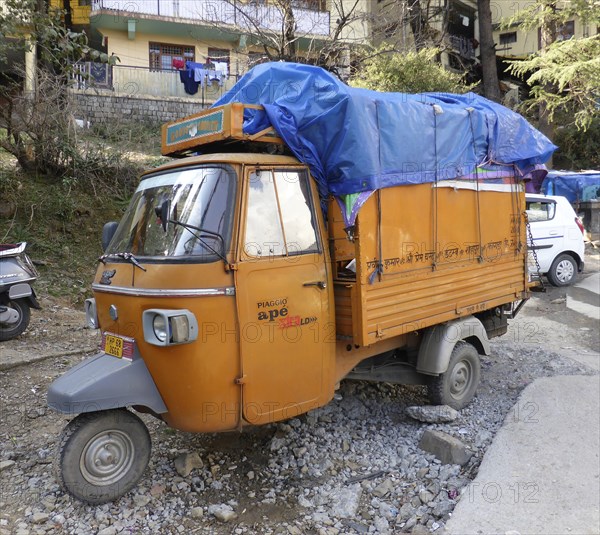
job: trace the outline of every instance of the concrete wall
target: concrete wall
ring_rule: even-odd
[[[202,108],[201,104],[195,100],[189,99],[172,99],[167,100],[145,96],[138,96],[126,97],[92,92],[74,91],[72,95],[76,111],[76,118],[86,120],[93,124],[111,122],[145,121],[155,123],[162,123],[175,120],[184,116],[200,112]]]

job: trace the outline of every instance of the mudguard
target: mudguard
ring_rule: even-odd
[[[36,295],[33,289],[29,284],[25,283],[21,283],[10,286],[8,294],[9,299],[13,301],[19,299],[26,299],[32,308],[41,309],[39,302],[37,300]]]
[[[144,406],[159,414],[168,412],[164,402],[142,358],[135,354],[133,360],[119,359],[101,352],[85,360],[71,369],[52,383],[48,389],[47,402],[49,407],[59,412],[73,414],[125,407],[135,405]]]
[[[417,371],[428,375],[438,375],[446,372],[452,351],[457,342],[463,340],[469,342],[474,345],[479,353],[487,355],[490,353],[490,345],[486,331],[480,320],[472,316],[469,316],[431,327],[427,330],[420,346],[417,362]]]

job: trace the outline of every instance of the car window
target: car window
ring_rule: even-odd
[[[315,252],[319,252],[314,218],[311,209],[308,181],[306,174],[295,171],[275,171],[274,174],[278,198],[280,203],[281,213],[285,237],[286,247],[289,255]]]
[[[318,253],[320,249],[317,241],[316,224],[312,210],[307,173],[294,170],[258,170],[250,175],[244,248],[245,255],[256,257],[290,256],[301,254]]]
[[[286,255],[283,233],[272,172],[268,171],[258,171],[251,174],[249,186],[246,228],[244,250],[247,255],[257,257],[266,257]]]
[[[526,209],[529,221],[531,222],[548,221],[554,218],[556,206],[555,202],[533,201],[528,201],[526,205],[527,207]]]

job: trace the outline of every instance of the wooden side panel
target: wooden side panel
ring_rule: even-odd
[[[480,185],[481,191],[476,191],[473,183],[458,183],[436,187],[432,184],[415,185],[384,189],[373,195],[361,209],[358,219],[357,299],[362,317],[355,316],[354,341],[361,345],[368,345],[384,339],[485,310],[522,298],[527,292],[525,257],[524,195],[519,185]]]
[[[339,262],[343,261],[348,262],[355,258],[356,254],[355,249],[355,244],[349,240],[345,231],[345,222],[338,204],[334,199],[331,199],[328,206],[328,219],[330,251],[332,259]]]
[[[348,338],[352,338],[353,334],[352,293],[352,287],[348,283],[336,282],[334,284],[335,314],[336,322],[336,333],[338,337]]]

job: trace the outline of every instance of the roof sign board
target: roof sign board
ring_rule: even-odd
[[[175,146],[182,142],[187,142],[191,140],[199,140],[207,136],[223,132],[224,116],[224,109],[220,110],[204,115],[171,123],[166,126],[166,140],[165,144],[170,147]]]
[[[214,152],[224,148],[224,144],[229,145],[236,142],[253,143],[271,143],[282,144],[283,142],[267,119],[262,106],[233,103],[205,110],[197,114],[191,115],[163,125],[162,130],[162,154],[166,156],[185,156],[197,151],[208,152]],[[258,131],[251,134],[244,133],[245,122],[257,117],[263,121]]]

